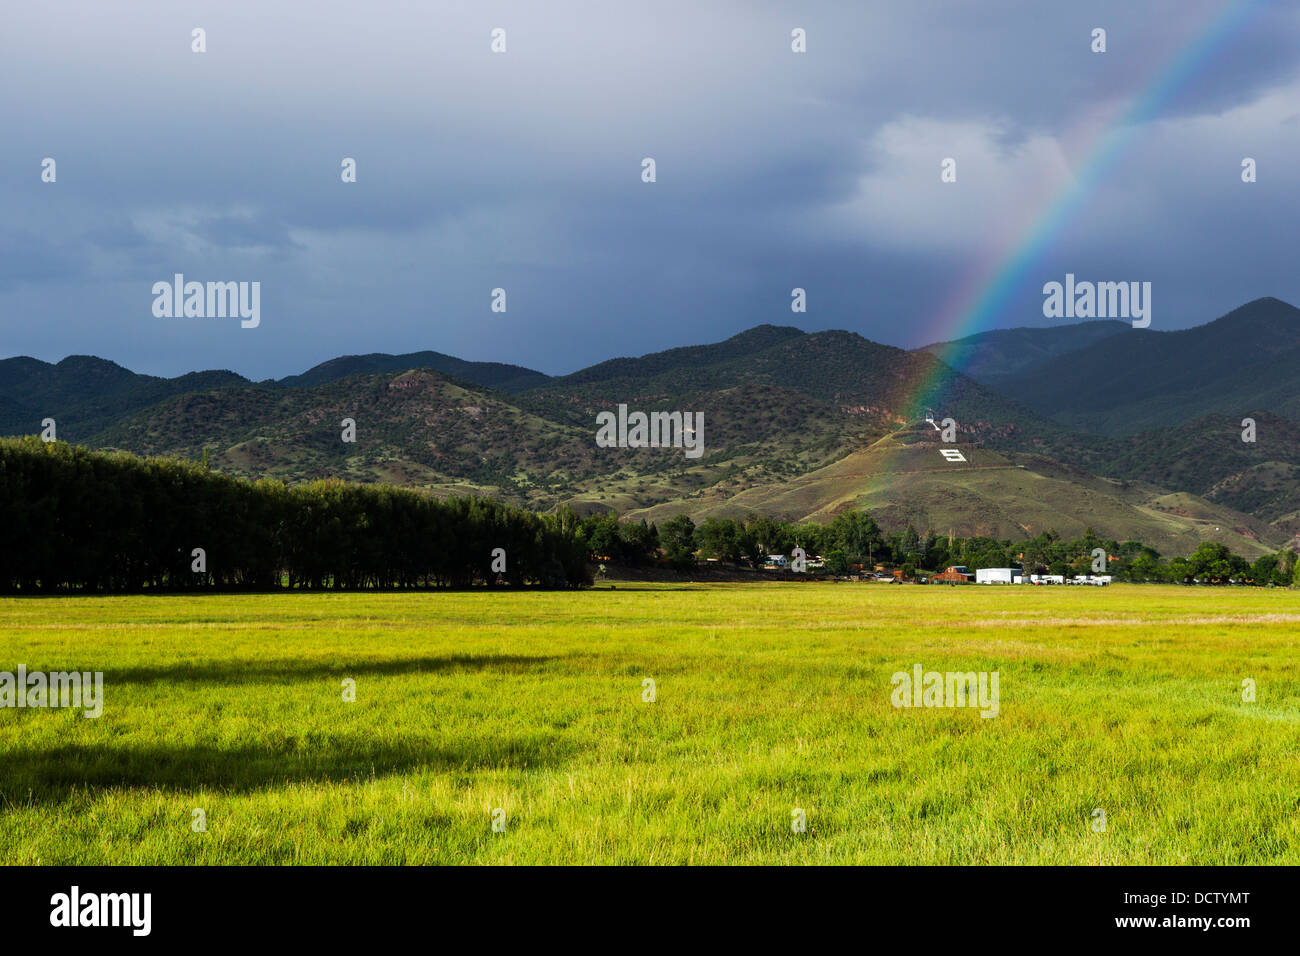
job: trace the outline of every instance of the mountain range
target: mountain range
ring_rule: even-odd
[[[581,512],[606,509],[658,521],[678,512],[698,517],[755,511],[794,520],[827,520],[845,507],[869,507],[884,526],[1016,538],[1051,528],[1068,535],[1090,527],[1109,538],[1142,540],[1169,554],[1188,552],[1202,540],[1220,540],[1249,557],[1297,541],[1300,525],[1300,309],[1264,297],[1203,326],[1176,332],[1142,330],[1114,321],[993,331],[909,351],[879,344],[847,331],[804,332],[794,327],[761,325],[719,342],[612,360],[559,377],[510,364],[467,361],[434,351],[343,356],[284,379],[255,382],[230,371],[197,371],[171,379],[142,375],[100,358],[73,355],[53,365],[23,356],[0,360],[0,434],[35,434],[46,417],[56,419],[59,438],[94,448],[209,459],[210,467],[245,477],[275,477],[291,482],[330,477],[425,487],[439,494],[483,494],[544,509],[569,504]],[[608,449],[595,446],[595,415],[623,403],[631,409],[704,412],[706,454],[692,461],[678,448]],[[927,413],[955,419],[961,461],[947,461]],[[341,441],[343,419],[356,422],[356,442]],[[1253,419],[1254,441],[1242,441],[1245,418]]]

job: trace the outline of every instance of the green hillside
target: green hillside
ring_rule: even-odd
[[[277,384],[286,387],[307,387],[319,385],[358,375],[403,371],[420,368],[431,369],[468,382],[510,393],[538,387],[551,378],[543,373],[515,365],[491,362],[472,362],[434,351],[422,351],[397,355],[380,353],[339,357],[320,364],[304,373],[280,379]]]
[[[455,483],[497,491],[518,483],[563,486],[574,476],[595,473],[595,447],[586,433],[523,413],[492,391],[473,389],[429,369],[361,376],[311,387],[281,389],[260,387],[228,388],[176,397],[95,436],[93,445],[143,454],[170,454],[197,460],[207,448],[212,467],[247,477],[270,476],[294,482],[327,477],[421,485]],[[356,422],[356,442],[342,441],[342,421],[349,418]]]
[[[938,415],[954,417],[963,433],[974,438],[1016,434],[1022,442],[1060,430],[1056,424],[960,374],[925,352],[910,352],[878,344],[846,331],[831,331],[807,334],[765,325],[714,347],[688,350],[689,362],[667,362],[666,353],[597,366],[599,375],[587,371],[555,379],[518,397],[521,405],[556,420],[587,421],[600,409],[624,402],[652,399],[685,409],[696,395],[749,385],[768,386],[796,391],[822,403],[848,421],[866,418],[894,428],[921,417],[929,407]]]
[[[80,442],[123,422],[128,417],[173,397],[227,387],[292,388],[322,385],[359,375],[429,368],[471,383],[508,393],[537,387],[550,379],[545,374],[514,365],[486,362],[470,362],[436,352],[427,351],[400,355],[375,354],[341,357],[321,364],[300,375],[257,383],[228,370],[198,371],[170,378],[139,374],[107,360],[74,354],[54,364],[23,356],[0,360],[0,435],[32,434],[40,430],[40,422],[49,416],[56,420],[59,438]]]
[[[1115,320],[1099,320],[1054,327],[992,330],[953,341],[925,346],[923,350],[978,382],[996,388],[1003,379],[1025,371],[1053,358],[1071,353],[1131,328],[1129,324]]]
[[[872,440],[883,432],[878,416],[851,415],[791,390],[751,384],[695,395],[688,408],[705,413],[705,456],[687,460],[682,449],[613,449],[596,447],[594,414],[582,424],[553,421],[512,405],[501,393],[475,388],[428,369],[398,373],[360,376],[319,386],[282,389],[259,387],[227,388],[175,397],[96,435],[91,444],[146,455],[167,454],[198,460],[206,448],[211,467],[245,477],[277,477],[291,482],[331,477],[419,486],[449,493],[479,492],[548,508],[572,498],[649,504],[699,487],[784,480],[832,461],[843,453],[845,443]],[[344,443],[341,437],[344,418],[356,421],[356,442]],[[649,400],[638,405],[646,410],[674,408],[668,402]]]
[[[1178,554],[1217,534],[1242,554],[1300,535],[1300,424],[1256,404],[1257,442],[1243,444],[1233,394],[1279,394],[1291,389],[1291,348],[1300,348],[1296,310],[1275,300],[1260,300],[1206,326],[1183,333],[1140,333],[1118,322],[993,332],[912,352],[877,344],[848,331],[816,332],[764,324],[721,342],[611,360],[556,379],[511,364],[468,362],[436,352],[344,356],[278,382],[253,383],[231,372],[202,372],[170,380],[140,375],[103,360],[73,356],[55,365],[24,358],[0,361],[0,419],[12,433],[33,434],[44,416],[58,419],[60,438],[140,454],[178,455],[239,476],[303,481],[328,477],[420,487],[442,494],[482,494],[544,510],[569,504],[581,513],[610,510],[641,515],[766,513],[791,519],[825,520],[847,506],[873,509],[883,523],[1015,538],[1049,528],[1071,535],[1090,527],[1119,539],[1142,538]],[[688,460],[681,449],[603,449],[595,445],[596,415],[621,405],[640,411],[703,412],[704,457]],[[933,427],[914,427],[927,410],[954,420],[969,462],[953,466],[936,456]],[[1175,422],[1127,434],[1099,434],[1085,426],[1127,415],[1136,401],[1146,416]],[[982,376],[1017,383],[1024,405],[942,363],[935,351]],[[1223,399],[1201,395],[1209,386],[1187,381],[1188,365],[1236,383]],[[1185,419],[1183,410],[1212,403],[1219,413]],[[356,420],[356,442],[340,440],[346,418]],[[403,368],[416,360],[436,367]]]
[[[1128,330],[998,381],[998,387],[1005,395],[1071,428],[1117,436],[1179,424],[1211,414],[1244,415],[1249,409],[1267,409],[1279,415],[1300,420],[1300,389],[1296,388],[1300,359],[1300,310],[1276,299],[1266,298],[1254,301],[1206,325],[1182,331]]]
[[[133,413],[155,405],[172,396],[225,386],[252,384],[246,379],[230,371],[195,372],[169,379],[134,373],[112,362],[90,356],[73,355],[53,364],[26,357],[0,360],[0,435],[34,434],[41,430],[41,421],[47,417],[56,419],[58,438],[71,441],[82,441]]]
[[[1053,529],[1066,537],[1081,536],[1089,526],[1103,537],[1141,540],[1167,554],[1188,554],[1204,539],[1222,542],[1241,554],[1255,557],[1279,546],[1282,536],[1267,523],[1192,495],[1171,495],[1161,488],[1142,483],[1109,481],[1038,456],[1002,453],[966,443],[942,446],[959,448],[967,462],[950,463],[939,453],[939,442],[919,428],[891,434],[829,466],[778,485],[766,485],[728,496],[704,494],[633,512],[633,516],[658,521],[682,512],[698,520],[708,516],[739,517],[751,511],[793,521],[825,521],[844,509],[868,509],[887,530],[899,530],[910,524],[919,530],[1018,539]]]

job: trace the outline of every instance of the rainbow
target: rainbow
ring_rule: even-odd
[[[1095,189],[1118,164],[1143,123],[1153,118],[1240,28],[1263,0],[1231,0],[1184,46],[1125,109],[1115,109],[1109,123],[1101,123],[1079,171],[1063,189],[1048,198],[1023,234],[991,244],[992,252],[980,257],[932,322],[925,340],[935,342],[951,341],[997,327],[1011,298],[1022,289],[1028,276]],[[940,388],[946,378],[948,366],[936,363],[934,372],[924,378],[904,412],[912,417],[927,404],[941,403]]]

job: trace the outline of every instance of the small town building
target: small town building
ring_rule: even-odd
[[[940,573],[933,575],[930,579],[930,583],[969,583],[974,576],[967,566],[950,566]]]
[[[984,568],[976,570],[976,582],[986,584],[997,583],[1010,584],[1023,582],[1022,569],[1018,567],[1007,567],[1003,568]]]

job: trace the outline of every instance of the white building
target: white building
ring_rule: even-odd
[[[981,584],[1000,583],[1008,584],[1019,583],[1023,581],[1021,568],[985,568],[976,570],[976,582]]]

